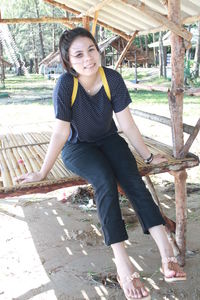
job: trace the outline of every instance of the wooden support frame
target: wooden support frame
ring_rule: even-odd
[[[189,151],[190,147],[191,147],[193,142],[198,134],[200,129],[200,118],[197,122],[197,124],[195,126],[193,131],[186,142],[182,150],[180,151],[179,156],[182,158],[184,158],[187,154]]]
[[[75,26],[71,21],[71,20],[65,17],[61,18],[46,17],[43,17],[39,18],[22,18],[4,19],[0,19],[0,25],[1,23],[6,24],[16,24],[33,23],[60,23],[65,25],[69,27],[70,28],[74,28]]]
[[[96,31],[96,27],[99,13],[98,9],[97,11],[95,11],[93,22],[92,29],[92,35],[95,36]]]
[[[136,36],[138,32],[139,31],[135,31],[135,33],[133,35],[129,40],[127,44],[121,54],[114,68],[116,70],[121,63],[127,52]]]
[[[152,17],[158,21],[161,25],[163,25],[173,32],[180,36],[189,42],[191,40],[192,36],[192,34],[185,29],[179,25],[177,25],[175,21],[170,20],[166,17],[153,10],[142,2],[138,0],[119,0],[122,2],[132,7],[141,11],[145,14]]]

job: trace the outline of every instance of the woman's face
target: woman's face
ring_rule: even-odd
[[[69,59],[71,67],[76,71],[79,75],[88,76],[95,74],[97,72],[100,65],[100,56],[93,42],[90,38],[86,37],[77,37],[72,43],[69,49]]]

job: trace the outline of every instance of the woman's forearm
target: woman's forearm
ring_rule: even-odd
[[[124,130],[124,134],[126,135],[129,140],[131,144],[136,150],[140,156],[144,159],[145,159],[149,158],[151,154],[144,142],[144,141],[140,132],[135,123],[132,123],[130,127],[129,127]]]
[[[40,173],[43,179],[45,178],[53,166],[57,158],[65,143],[68,138],[69,134],[64,135],[62,134],[57,133],[53,133],[48,148],[43,164],[41,168]]]

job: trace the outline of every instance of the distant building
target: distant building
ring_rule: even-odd
[[[54,77],[63,73],[64,71],[62,64],[60,60],[60,56],[59,51],[55,51],[57,52],[52,52],[42,60],[39,64],[39,74],[41,74],[48,77]]]

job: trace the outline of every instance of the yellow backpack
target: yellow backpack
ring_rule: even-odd
[[[111,96],[110,89],[108,83],[103,67],[99,67],[99,70],[102,82],[107,96],[109,100],[111,100]],[[71,107],[72,107],[76,99],[76,97],[78,89],[78,79],[76,77],[72,77],[74,78],[74,82],[72,95],[71,100]]]

